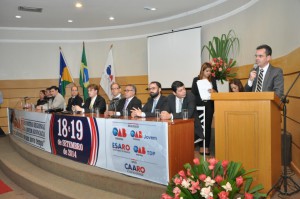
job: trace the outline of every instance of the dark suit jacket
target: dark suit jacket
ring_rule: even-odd
[[[104,98],[99,95],[98,95],[93,105],[94,110],[95,108],[99,108],[100,112],[100,114],[103,114],[106,110],[106,102]],[[84,109],[86,113],[89,113],[90,111],[89,107],[91,102],[91,98],[89,98],[91,97],[87,98],[83,106]]]
[[[121,98],[115,98],[111,100],[110,101],[109,108],[108,106],[108,111],[115,111],[116,110],[120,100],[124,97],[122,96],[119,97]]]
[[[191,92],[187,92],[186,96],[183,101],[182,105],[182,109],[188,109],[188,117],[190,118],[194,118],[194,132],[198,137],[202,138],[204,137],[203,132],[203,130],[201,126],[200,121],[197,117],[196,110],[196,104],[195,97]],[[176,113],[176,97],[174,94],[170,94],[167,98],[167,103],[168,103],[166,107],[168,112],[173,114],[173,118],[176,119],[182,119],[183,117],[182,112],[178,113]]]
[[[191,91],[194,95],[196,99],[196,106],[200,106],[202,101],[201,96],[200,96],[197,84],[197,81],[200,79],[197,77],[196,76],[193,80]],[[211,79],[212,87],[214,90],[218,92],[216,81],[216,80],[213,76]]]
[[[151,113],[153,105],[153,103],[154,99],[150,97],[149,96],[147,103],[143,106],[142,111],[143,112],[145,113],[146,117],[155,117],[155,112]],[[161,95],[156,105],[155,109],[160,109],[160,111],[162,111],[166,110],[167,102],[167,97]]]
[[[66,110],[68,111],[72,111],[72,106],[78,105],[78,106],[82,107],[83,100],[78,94],[77,96],[73,97],[75,98],[71,97],[68,99],[68,104]]]
[[[137,109],[138,108],[140,108],[141,110],[142,105],[141,100],[140,100],[135,96],[134,96],[127,106],[128,114],[129,115],[131,115],[131,111],[129,110],[132,110],[133,107]],[[126,98],[122,98],[119,102],[118,106],[117,107],[117,111],[121,113],[122,116],[123,114],[123,110],[126,100]]]
[[[187,92],[186,96],[183,101],[182,105],[182,109],[188,109],[188,116],[189,118],[193,118],[195,110],[196,105],[195,102],[195,98],[193,94],[189,92]],[[173,114],[173,118],[176,119],[180,118],[181,120],[183,117],[182,112],[178,113],[176,113],[176,97],[174,94],[170,94],[167,98],[167,102],[168,104],[166,109],[168,112]]]
[[[270,64],[263,81],[263,84],[262,91],[274,91],[277,96],[281,98],[284,94],[284,85],[283,72],[281,68],[277,68],[273,66]],[[256,68],[257,76],[255,79],[254,79],[252,87],[248,86],[248,81],[245,86],[245,91],[248,92],[254,92],[256,87],[258,77],[259,69],[259,67]]]

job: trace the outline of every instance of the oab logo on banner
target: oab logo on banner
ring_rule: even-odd
[[[92,165],[96,165],[98,155],[99,141],[97,124],[92,117],[77,117],[61,115],[53,115],[50,126],[54,127],[50,129],[50,136],[52,152],[59,155],[63,156],[76,161]]]
[[[120,140],[122,140],[127,137],[126,129],[124,128],[118,128],[114,127],[112,131],[112,133],[115,137],[115,139]]]

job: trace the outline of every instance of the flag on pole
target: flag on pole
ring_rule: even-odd
[[[83,96],[85,101],[88,97],[88,90],[87,88],[89,84],[89,76],[88,72],[86,56],[85,51],[85,46],[83,42],[83,47],[81,63],[80,72],[79,82],[81,87],[82,87],[83,91]]]
[[[59,89],[62,96],[65,96],[65,90],[66,86],[74,81],[72,77],[69,69],[64,58],[61,47],[59,47],[60,53],[60,68],[59,85]]]
[[[107,95],[110,100],[112,99],[111,91],[110,87],[113,82],[115,82],[115,73],[113,61],[112,49],[112,45],[111,45],[106,62],[106,63],[104,67],[104,72],[102,74],[100,84],[103,89]]]

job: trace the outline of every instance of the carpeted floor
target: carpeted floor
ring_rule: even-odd
[[[12,189],[1,180],[0,181],[0,194],[4,194],[4,193],[12,191]]]

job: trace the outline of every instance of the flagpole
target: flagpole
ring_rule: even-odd
[[[72,73],[68,66],[68,64],[65,58],[61,47],[59,45],[59,49],[62,55],[68,69],[70,73],[72,80],[72,81],[74,85],[74,81]]]

